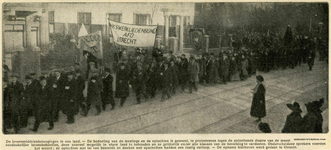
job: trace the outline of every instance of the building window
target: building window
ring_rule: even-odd
[[[78,12],[78,21],[77,21],[80,25],[83,24],[84,24],[85,27],[88,32],[88,33],[92,33],[90,32],[91,30],[91,13],[83,12]]]
[[[169,27],[176,27],[177,23],[177,16],[172,15],[170,16],[169,17]]]
[[[107,15],[109,20],[111,20],[117,22],[121,22],[122,20],[122,14],[114,13],[108,13]]]
[[[134,14],[134,24],[139,25],[150,25],[151,23],[150,14]]]
[[[48,14],[49,29],[49,33],[54,33],[55,28],[54,21],[54,11],[49,11]]]
[[[189,26],[190,24],[190,16],[186,16],[183,18],[184,22],[184,26]]]

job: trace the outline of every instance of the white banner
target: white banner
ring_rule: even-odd
[[[112,21],[109,20],[109,26],[111,33],[113,37],[113,41],[117,44],[124,46],[137,47],[152,47],[154,46],[155,38],[157,30],[157,26],[156,25],[146,26],[135,25],[127,24],[120,23]]]

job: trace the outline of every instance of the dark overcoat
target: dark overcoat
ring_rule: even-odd
[[[174,66],[170,66],[171,72],[172,70],[173,80],[172,85],[176,87],[177,86],[179,81],[178,80],[179,72],[178,68],[176,64],[172,65]]]
[[[108,76],[102,79],[103,87],[102,97],[105,101],[106,99],[106,102],[110,102],[110,99],[114,98],[113,97],[113,77],[109,74]]]
[[[171,86],[169,85],[173,83],[173,77],[171,68],[167,67],[169,68],[163,70],[160,75],[161,75],[162,81],[162,87],[164,88],[168,88]]]
[[[56,105],[56,101],[53,96],[52,91],[53,90],[51,86],[52,85],[46,85],[43,89],[41,86],[39,87],[37,97],[38,97],[36,101],[36,111],[35,118],[40,122],[44,122],[53,121],[53,116],[57,113],[54,107]]]
[[[198,82],[199,80],[199,69],[200,71],[199,64],[196,62],[190,62],[188,65],[189,78],[191,82]]]
[[[66,79],[63,75],[61,75],[58,80],[55,76],[51,79],[50,80],[50,84],[47,84],[53,88],[52,93],[53,91],[53,97],[56,102],[57,100],[56,106],[54,106],[58,109],[63,109],[64,107],[63,93],[64,87],[64,83]]]
[[[318,120],[317,116],[313,113],[315,112],[308,112],[303,118],[303,120],[301,128],[302,129],[302,133],[316,133],[316,124]]]
[[[103,89],[103,85],[101,79],[97,76],[92,76],[88,83],[87,96],[87,103],[93,105],[102,105],[101,94],[101,93]],[[97,80],[94,82],[92,82],[92,80]]]
[[[179,63],[178,67],[179,71],[179,82],[182,83],[187,83],[188,79],[189,79],[188,68],[188,60],[185,58]]]
[[[9,107],[12,114],[18,115],[20,112],[21,103],[23,96],[24,89],[23,84],[18,81],[15,82],[17,83],[10,83],[9,88]]]
[[[301,110],[295,110],[292,112],[287,116],[285,124],[282,130],[282,133],[299,133],[301,132],[300,127],[302,123],[303,119],[300,114],[301,112]]]
[[[226,59],[220,59],[219,62],[220,63],[219,66],[220,69],[219,70],[220,75],[225,78],[227,78],[229,75],[229,69],[230,63],[228,58],[224,58]]]
[[[263,84],[258,84],[256,88],[257,88],[257,91],[254,93],[252,102],[250,114],[251,116],[261,118],[266,116],[266,111],[265,100],[265,96],[266,90]]]
[[[116,90],[115,97],[117,98],[128,97],[129,95],[129,77],[130,79],[129,73],[127,69],[127,68],[122,69],[124,70],[120,69],[117,73],[116,78]]]
[[[74,114],[75,108],[76,97],[77,87],[76,81],[73,78],[71,81],[67,80],[64,82],[63,97],[65,106],[64,107],[64,113],[69,115],[70,114]]]
[[[78,103],[78,101],[82,101],[84,100],[84,96],[83,92],[85,88],[85,81],[83,77],[82,76],[78,76],[75,80],[77,86],[76,90],[75,94],[76,92],[76,99]]]

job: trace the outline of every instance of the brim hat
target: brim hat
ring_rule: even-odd
[[[68,76],[69,75],[73,75],[75,73],[73,71],[69,71],[65,74]]]
[[[91,73],[99,73],[98,69],[94,68],[92,70],[91,68]]]
[[[46,77],[44,76],[40,76],[39,79],[40,81],[45,80],[46,80]]]
[[[122,62],[121,61],[120,66],[125,66],[125,64],[126,63]]]
[[[14,73],[9,77],[14,77],[18,78],[18,74]]]
[[[261,82],[265,81],[264,80],[264,79],[261,75],[257,75],[259,76],[255,76],[257,77],[255,78]]]
[[[54,72],[60,72],[58,73],[62,72],[58,69],[54,69],[53,73]]]
[[[25,80],[31,80],[32,79],[30,75],[26,75],[25,78]]]
[[[109,72],[110,74],[110,68],[106,67],[104,70],[105,72]]]
[[[95,65],[95,62],[89,62],[89,65]]]
[[[36,75],[36,73],[34,72],[30,72],[29,75],[32,76]]]
[[[41,74],[45,74],[44,75],[49,73],[47,72],[49,71],[42,71]]]
[[[312,106],[317,109],[320,109],[318,108],[322,107],[323,103],[324,103],[324,99],[320,99],[318,102],[317,100],[312,102]]]
[[[301,111],[299,103],[295,102],[292,104],[289,103],[285,105],[289,108],[289,109],[293,111],[298,110],[300,110]]]
[[[75,73],[81,73],[81,71],[82,70],[79,69],[75,70]]]

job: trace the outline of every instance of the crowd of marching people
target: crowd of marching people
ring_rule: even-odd
[[[285,33],[284,39],[280,39],[279,36],[251,34],[246,34],[243,39],[234,39],[232,48],[228,50],[222,49],[218,54],[212,53],[204,53],[197,55],[187,55],[183,54],[176,56],[170,51],[168,55],[164,55],[160,49],[155,48],[150,55],[144,50],[138,48],[135,54],[129,55],[126,59],[122,52],[116,52],[115,57],[115,64],[112,70],[106,67],[101,67],[100,63],[93,57],[91,53],[83,52],[87,62],[81,63],[77,63],[70,69],[66,71],[58,69],[43,73],[40,77],[36,77],[36,73],[32,72],[25,76],[25,83],[23,84],[18,81],[18,75],[14,74],[3,79],[4,119],[3,129],[6,134],[7,129],[13,129],[16,134],[20,128],[27,127],[29,117],[34,116],[35,120],[34,125],[31,131],[37,132],[41,122],[49,122],[49,130],[54,129],[54,122],[58,121],[60,111],[67,116],[67,123],[71,124],[75,122],[75,115],[79,114],[87,116],[91,106],[95,106],[98,116],[110,103],[112,111],[116,106],[122,107],[130,94],[130,88],[135,94],[137,104],[139,104],[144,100],[152,100],[157,94],[161,94],[161,101],[169,99],[174,95],[187,90],[191,93],[198,90],[198,83],[210,86],[217,84],[227,84],[228,82],[245,80],[249,77],[256,74],[256,70],[268,72],[273,69],[284,68],[292,68],[303,63],[307,63],[311,71],[314,63],[315,53],[315,46],[314,41],[306,36],[299,36],[292,38]],[[115,105],[115,98],[120,99],[120,103]],[[115,87],[113,87],[113,81],[115,81]],[[116,77],[112,76],[116,73]]]

